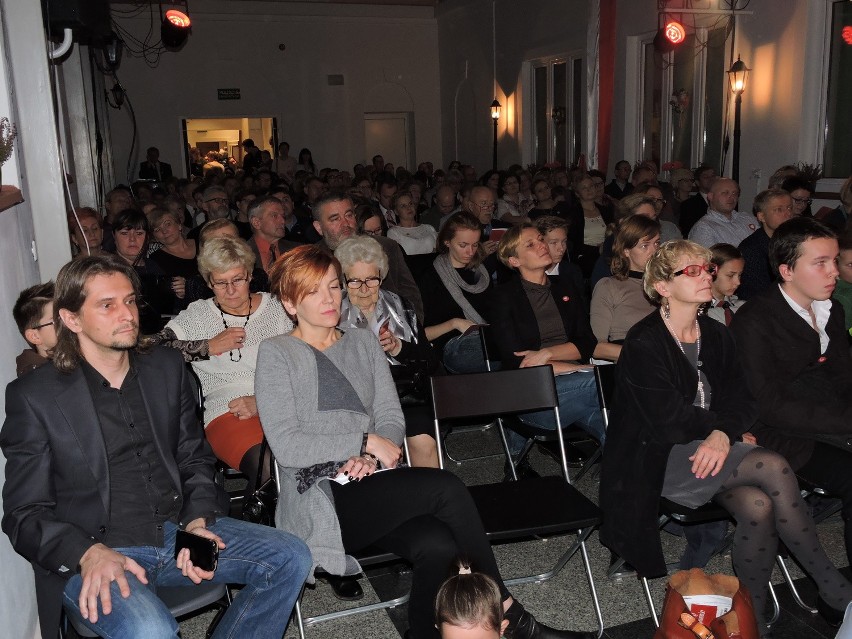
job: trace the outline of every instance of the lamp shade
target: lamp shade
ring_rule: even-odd
[[[499,120],[501,112],[501,105],[495,97],[495,100],[491,103],[490,108],[491,119],[495,121]]]
[[[733,63],[728,73],[731,89],[734,94],[740,95],[746,90],[748,75],[751,70],[742,61],[738,55],[737,61]]]

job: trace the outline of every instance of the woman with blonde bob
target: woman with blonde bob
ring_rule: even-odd
[[[766,632],[765,604],[779,537],[818,585],[820,604],[840,613],[852,597],[852,586],[833,566],[816,538],[815,525],[799,492],[796,477],[786,460],[776,453],[740,440],[757,417],[757,406],[748,389],[732,336],[723,325],[699,313],[699,308],[712,298],[712,277],[716,270],[708,250],[690,241],[676,240],[663,244],[645,265],[644,291],[661,308],[635,324],[627,334],[617,366],[615,394],[601,478],[600,505],[605,515],[600,540],[637,569],[641,576],[654,577],[667,573],[656,522],[660,496],[692,509],[713,500],[729,511],[737,523],[732,559],[736,574],[750,592],[762,633]]]
[[[454,474],[434,468],[400,468],[405,423],[385,356],[373,332],[358,327],[340,331],[343,269],[336,258],[317,245],[304,245],[286,252],[270,271],[271,287],[296,325],[292,333],[266,340],[260,348],[256,382],[257,400],[264,431],[279,467],[281,479],[275,525],[307,541],[314,564],[332,575],[358,575],[362,569],[351,554],[372,545],[401,556],[413,564],[413,580],[408,608],[411,639],[432,639],[436,636],[433,604],[453,558],[462,555],[499,585],[502,609],[515,639],[591,638],[592,634],[555,631],[536,622],[506,590],[469,491]]]
[[[168,323],[155,339],[163,344],[179,349],[191,364],[199,380],[204,400],[204,421],[206,437],[217,457],[232,468],[238,469],[249,477],[248,487],[254,489],[260,462],[260,447],[263,437],[254,394],[255,369],[260,342],[267,338],[289,332],[293,325],[278,302],[269,293],[251,293],[249,284],[255,261],[254,253],[243,240],[229,237],[218,237],[206,240],[199,254],[198,267],[202,277],[214,293],[213,298],[195,301]]]

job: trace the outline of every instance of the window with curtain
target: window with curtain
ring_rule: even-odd
[[[583,95],[583,59],[577,55],[536,60],[532,65],[533,127],[535,134],[531,156],[537,165],[542,165],[552,162],[558,162],[564,166],[569,166],[574,163],[581,152],[583,117],[582,111]]]
[[[828,73],[828,86],[826,106],[824,172],[826,178],[845,178],[852,174],[852,116],[852,38],[852,2],[843,0],[832,3],[830,42],[830,57]]]

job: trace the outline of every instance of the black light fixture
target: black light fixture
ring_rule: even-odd
[[[120,110],[124,104],[125,98],[125,91],[121,84],[117,80],[110,90],[106,92],[106,99],[110,107]],[[110,100],[110,96],[112,96],[112,100]]]
[[[174,8],[168,9],[163,15],[162,4],[160,4],[160,12],[163,19],[161,27],[161,39],[163,44],[167,49],[176,50],[180,48],[186,41],[191,31],[191,21],[188,14],[188,7],[186,2],[183,2],[184,11]]]
[[[656,51],[663,54],[673,51],[681,45],[685,41],[686,35],[686,31],[683,25],[678,21],[668,18],[664,14],[660,14],[660,27],[653,41],[653,45]]]
[[[493,124],[493,155],[492,168],[497,169],[497,146],[498,138],[497,129],[502,107],[496,97],[490,106],[490,113]]]
[[[103,54],[106,67],[111,71],[115,71],[119,68],[124,46],[124,41],[117,35],[113,32],[104,42],[103,47]]]
[[[731,89],[735,96],[735,108],[733,138],[732,171],[731,177],[734,181],[739,182],[740,139],[741,133],[741,117],[742,95],[745,90],[747,85],[748,75],[751,70],[741,61],[739,54],[737,61],[733,63],[728,72]]]

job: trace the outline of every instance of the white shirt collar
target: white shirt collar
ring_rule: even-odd
[[[828,322],[832,305],[831,299],[825,300],[814,300],[811,305],[816,320],[818,332],[820,338],[821,354],[826,352],[829,342],[829,337],[826,331],[827,322]],[[781,284],[777,284],[782,295],[790,307],[801,317],[806,321],[809,327],[813,328],[811,317],[809,310],[801,306],[791,297],[786,292]]]

